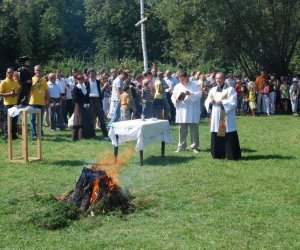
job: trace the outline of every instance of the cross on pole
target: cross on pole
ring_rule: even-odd
[[[145,21],[147,21],[147,17],[145,17],[144,10],[144,0],[140,0],[140,6],[141,16],[141,20],[139,22],[135,24],[136,27],[141,26],[141,36],[142,48],[143,54],[144,70],[147,71],[148,71],[148,60],[146,44],[145,24]]]

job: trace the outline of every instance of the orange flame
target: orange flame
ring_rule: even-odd
[[[99,183],[100,181],[104,181],[109,190],[107,191],[113,191],[117,189],[118,187],[118,179],[117,181],[118,174],[122,168],[126,165],[129,159],[132,155],[133,154],[133,150],[131,148],[127,148],[120,156],[119,154],[117,161],[116,160],[114,156],[112,156],[111,152],[105,152],[103,157],[102,155],[101,158],[103,159],[96,164],[92,165],[92,169],[96,171],[98,170],[102,170],[106,171],[106,175],[100,177],[94,180],[93,185],[93,189],[92,194],[90,200],[90,205],[92,205],[97,201],[98,195],[101,192]]]
[[[132,156],[133,152],[132,148],[126,148],[123,153],[119,155],[117,161],[116,160],[114,156],[113,157],[112,152],[105,152],[102,156],[98,156],[98,160],[101,157],[101,160],[98,161],[97,164],[95,164],[91,167],[95,170],[102,170],[106,171],[109,176],[116,181],[119,173],[122,168],[126,165],[131,156]]]

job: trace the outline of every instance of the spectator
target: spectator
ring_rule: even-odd
[[[163,78],[162,72],[158,72],[157,78],[155,82],[155,91],[153,103],[153,113],[154,117],[159,119],[163,119],[163,111],[164,107],[163,98],[163,89],[162,76]]]
[[[56,82],[60,89],[61,105],[61,112],[62,116],[63,126],[67,126],[66,125],[68,122],[66,111],[66,79],[62,77],[62,74],[60,69],[57,69],[55,70]]]
[[[262,89],[263,99],[263,104],[265,108],[264,108],[266,115],[270,116],[270,100],[269,96],[270,90],[270,85],[268,80],[265,80],[264,82],[263,91]]]
[[[167,85],[167,87],[165,90],[166,94],[170,109],[170,120],[169,118],[170,123],[174,123],[175,121],[176,114],[176,110],[174,105],[172,102],[171,98],[174,88],[179,82],[177,78],[174,77],[173,78],[170,70],[167,70],[165,73],[165,77],[164,79]]]
[[[249,94],[248,96],[249,106],[252,116],[255,116],[256,104],[256,97],[255,82],[251,80],[250,81],[248,84]]]
[[[298,99],[299,91],[298,82],[297,78],[293,78],[292,84],[289,90],[291,104],[292,112],[294,116],[298,116],[297,110],[298,108]]]
[[[151,118],[153,114],[152,105],[153,107],[153,99],[151,93],[151,91],[149,87],[149,80],[145,79],[144,81],[143,79],[143,85],[144,83],[142,95],[143,109],[144,118]]]
[[[125,85],[123,90],[125,91],[121,94],[120,99],[121,118],[121,122],[122,121],[130,120],[131,119],[130,110],[133,109],[134,104],[129,92],[131,91],[129,86],[127,85]]]
[[[120,71],[118,76],[113,82],[112,86],[112,90],[110,106],[110,110],[108,115],[109,116],[107,117],[111,119],[108,125],[108,127],[109,129],[111,125],[114,121],[115,122],[119,121],[120,117],[120,97],[123,92],[124,82],[127,79],[128,75],[126,72]]]
[[[32,78],[32,87],[30,92],[29,105],[34,108],[36,109],[40,109],[41,113],[41,129],[42,129],[43,123],[43,117],[46,105],[47,107],[48,105],[48,87],[46,78],[42,77],[42,68],[39,64],[34,67],[34,74],[35,74]],[[36,126],[36,114],[32,112],[31,117],[31,130],[32,138],[35,139],[37,135]],[[42,135],[43,135],[43,131],[42,131]]]
[[[259,114],[263,112],[263,95],[262,91],[263,91],[264,82],[266,79],[266,72],[264,71],[262,71],[260,76],[257,77],[255,81],[256,87],[257,97],[256,95],[257,107],[257,113],[259,113]]]
[[[106,81],[106,85],[102,86],[100,80],[97,80],[96,77],[97,75],[95,70],[93,69],[89,69],[88,72],[88,81],[85,83],[90,86],[88,87],[90,91],[89,94],[90,107],[92,114],[93,124],[95,124],[96,120],[97,117],[102,131],[102,133],[104,138],[108,137],[108,132],[106,127],[104,113],[102,101],[103,97],[103,93],[104,91],[109,85],[108,81]]]
[[[92,117],[92,113],[90,107],[90,103],[89,94],[90,92],[89,85],[84,83],[84,76],[82,75],[77,75],[77,82],[74,89],[74,99],[75,103],[74,114],[74,119],[72,133],[72,139],[75,141],[80,140],[84,138],[86,139],[95,137],[95,132],[94,125]]]
[[[102,101],[104,113],[107,117],[107,115],[109,111],[110,100],[111,90],[111,85],[109,83],[109,77],[107,73],[106,73],[102,76],[101,85],[101,90],[104,86],[103,93],[103,99]]]
[[[56,77],[54,73],[51,73],[48,75],[49,81],[47,82],[48,88],[49,103],[50,109],[50,126],[51,130],[55,131],[57,127],[63,131],[64,125],[62,113],[61,98],[61,90],[60,86],[56,83]]]
[[[290,88],[288,84],[287,83],[287,78],[284,76],[282,76],[280,80],[281,80],[280,91],[281,102],[282,104],[284,113],[287,113],[288,111],[289,95],[289,88]]]
[[[5,140],[6,139],[8,138],[8,122],[7,117],[8,109],[12,107],[17,104],[19,89],[20,91],[19,83],[13,79],[14,70],[11,67],[6,69],[6,78],[1,82],[0,87],[0,94],[3,98],[3,104],[4,104],[3,108],[4,114],[3,113],[4,123],[4,128],[3,128]],[[18,139],[17,132],[17,128],[18,116],[16,116],[12,118],[12,127],[11,129],[12,139]]]

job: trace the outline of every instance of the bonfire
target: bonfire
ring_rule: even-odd
[[[84,167],[74,189],[66,195],[61,196],[60,200],[68,201],[72,203],[82,210],[86,214],[90,213],[93,215],[100,212],[105,213],[116,209],[127,210],[130,206],[131,196],[119,186],[117,177],[120,170],[127,162],[133,151],[129,149],[124,151],[124,153],[117,161],[108,154],[105,154],[100,162],[87,167]]]

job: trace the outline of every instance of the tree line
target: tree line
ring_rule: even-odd
[[[212,66],[229,71],[237,70],[249,74],[255,74],[263,69],[281,75],[286,74],[290,71],[300,71],[300,0],[295,0],[145,0],[145,13],[148,18],[146,25],[146,34],[149,62],[159,62],[179,67],[204,69]],[[46,63],[51,60],[61,61],[66,58],[75,57],[95,63],[99,65],[106,60],[127,58],[138,61],[142,61],[142,54],[140,29],[134,26],[140,20],[140,0],[0,0],[0,63],[2,68],[14,62],[16,58],[25,55],[32,57],[35,62]]]

